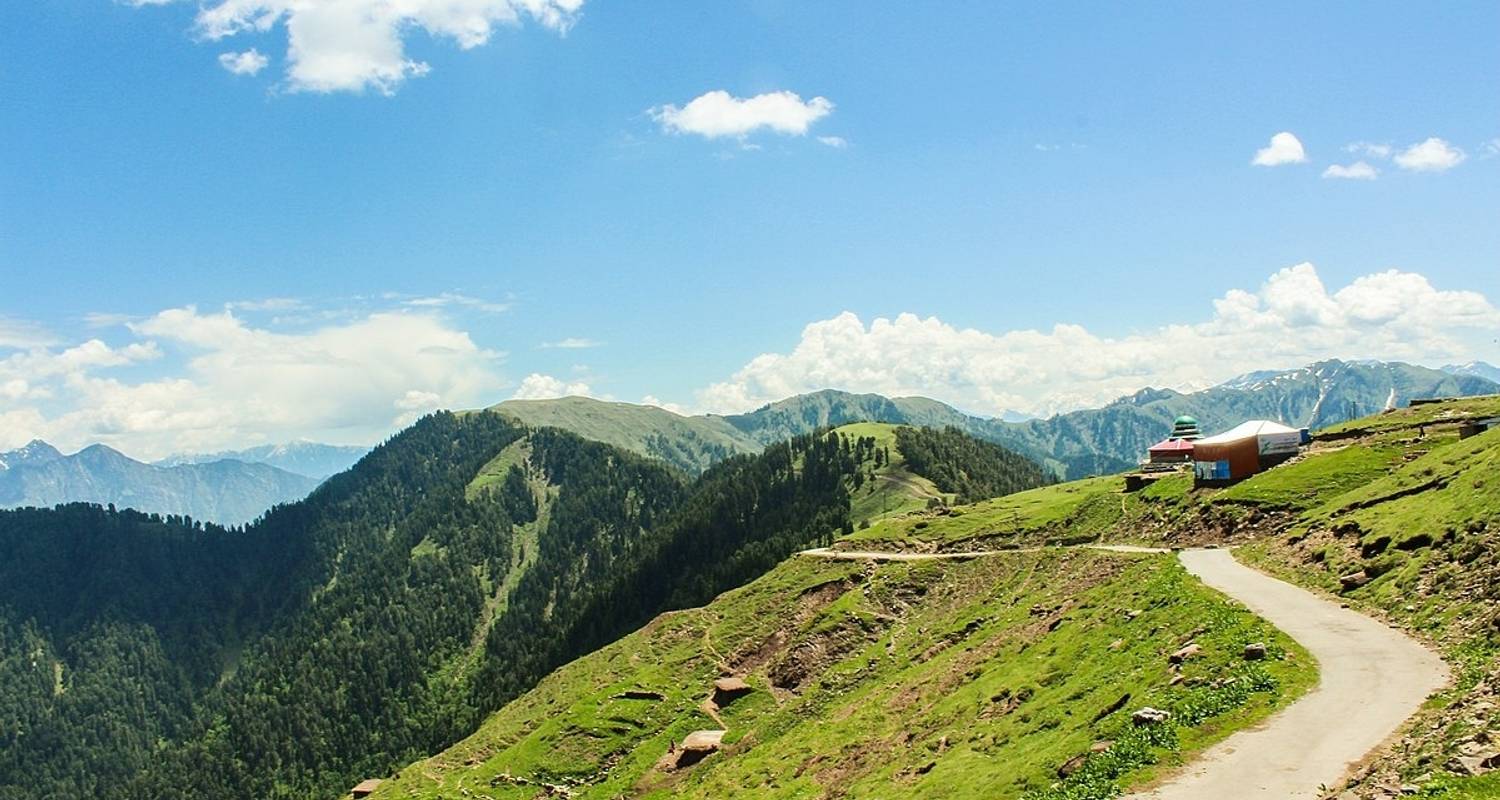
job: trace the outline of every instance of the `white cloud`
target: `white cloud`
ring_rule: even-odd
[[[235,310],[257,312],[282,312],[303,310],[307,308],[305,302],[297,298],[285,297],[273,297],[255,300],[235,301],[227,303],[225,307],[230,310]]]
[[[679,404],[663,401],[655,396],[647,394],[642,398],[641,404],[660,408],[679,415],[687,415],[689,412],[686,408]]]
[[[459,293],[445,292],[437,295],[407,298],[401,301],[404,305],[417,308],[435,308],[452,307],[467,308],[492,313],[503,313],[510,310],[513,305],[509,302],[498,302],[481,299]],[[387,296],[395,300],[395,295]]]
[[[467,335],[431,313],[383,311],[293,335],[251,325],[229,310],[207,314],[190,307],[167,310],[127,325],[135,340],[116,347],[95,338],[66,349],[35,347],[0,359],[0,419],[0,450],[39,436],[67,449],[102,441],[143,459],[159,457],[175,451],[211,451],[260,442],[302,439],[369,444],[431,409],[473,407],[491,404],[504,387],[497,353],[480,347]]]
[[[762,128],[786,135],[805,135],[812,124],[832,112],[835,104],[823,97],[815,97],[805,102],[795,93],[788,91],[771,92],[748,98],[736,98],[721,89],[701,95],[683,106],[663,105],[648,110],[648,114],[661,125],[665,132],[696,134],[707,138],[744,137]]]
[[[1362,277],[1331,293],[1310,263],[1279,270],[1255,291],[1232,290],[1213,302],[1213,314],[1205,321],[1175,323],[1118,337],[1101,336],[1075,324],[1059,324],[1048,330],[985,331],[957,328],[939,319],[906,314],[865,323],[852,312],[810,323],[791,352],[761,354],[727,379],[698,392],[697,402],[704,409],[722,413],[741,412],[786,396],[822,388],[933,397],[976,412],[996,414],[1012,409],[1040,415],[1096,406],[1149,385],[1188,389],[1214,384],[1249,370],[1296,366],[1324,358],[1377,358],[1433,363],[1472,359],[1500,325],[1500,311],[1478,292],[1435,289],[1422,275],[1392,270]]]
[[[571,396],[591,396],[590,386],[583,382],[568,382],[552,376],[539,373],[531,373],[524,378],[516,392],[512,395],[512,399],[530,400],[541,399],[550,399]]]
[[[1268,146],[1257,151],[1251,163],[1260,166],[1275,166],[1294,163],[1302,163],[1307,160],[1303,146],[1299,139],[1291,133],[1283,131],[1272,136]]]
[[[429,65],[406,56],[403,39],[414,30],[455,41],[462,50],[486,44],[497,25],[518,25],[525,17],[562,34],[577,20],[584,0],[209,0],[199,7],[196,19],[196,32],[205,39],[218,42],[241,33],[263,34],[283,24],[288,35],[286,86],[292,91],[327,92],[375,90],[389,95],[408,78],[427,74]],[[230,71],[241,65],[251,74],[264,66],[264,58],[244,60],[252,51],[224,54],[219,58]],[[159,5],[162,0],[133,0],[135,5]]]
[[[838,136],[818,136],[817,141],[827,146],[837,149],[845,149],[848,145],[848,141],[842,137]]]
[[[1500,136],[1486,141],[1482,146],[1483,153],[1481,158],[1486,159],[1500,155]]]
[[[1345,151],[1350,153],[1380,159],[1389,159],[1393,152],[1393,147],[1386,143],[1374,143],[1363,141],[1358,141],[1345,146]]]
[[[1453,168],[1468,158],[1463,151],[1438,137],[1430,137],[1422,142],[1414,144],[1394,156],[1394,162],[1403,169],[1421,172],[1441,172]]]
[[[1333,164],[1326,168],[1322,174],[1323,178],[1374,180],[1378,175],[1378,170],[1368,163],[1362,160],[1348,165]]]
[[[242,52],[229,52],[221,53],[218,58],[220,65],[225,69],[235,75],[255,75],[268,65],[270,59],[253,48]]]
[[[7,348],[25,348],[46,346],[52,344],[56,341],[55,337],[39,325],[25,320],[18,320],[0,316],[0,349]]]
[[[573,337],[569,337],[557,341],[545,342],[540,345],[543,349],[584,349],[595,348],[603,345],[603,342],[587,338]]]

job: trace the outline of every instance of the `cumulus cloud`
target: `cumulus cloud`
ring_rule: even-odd
[[[1463,162],[1467,157],[1464,151],[1437,137],[1430,137],[1422,142],[1411,145],[1394,156],[1394,162],[1404,170],[1421,172],[1441,172],[1452,168]]]
[[[832,112],[835,104],[820,95],[804,102],[798,94],[788,91],[771,92],[748,98],[736,98],[721,89],[701,95],[681,107],[671,104],[654,107],[647,112],[667,132],[679,134],[696,134],[710,139],[724,137],[743,137],[762,129],[786,135],[804,136],[812,124]]]
[[[1059,324],[1048,330],[985,331],[957,328],[937,318],[903,314],[866,323],[851,312],[808,324],[791,352],[761,354],[731,376],[700,391],[697,400],[702,408],[721,413],[741,412],[793,394],[829,387],[853,391],[930,396],[979,413],[997,414],[1010,410],[1042,415],[1099,405],[1148,385],[1184,389],[1201,388],[1250,370],[1294,366],[1329,357],[1394,359],[1430,363],[1470,359],[1500,325],[1500,312],[1483,295],[1470,291],[1437,289],[1421,274],[1393,270],[1367,275],[1331,293],[1310,263],[1279,270],[1255,291],[1232,290],[1213,302],[1212,314],[1203,322],[1173,324],[1118,337],[1102,336],[1075,324]]]
[[[328,92],[373,90],[390,95],[408,78],[427,74],[429,65],[406,56],[404,39],[418,29],[433,37],[450,39],[466,50],[486,44],[497,25],[518,25],[525,17],[562,34],[578,17],[584,0],[329,0],[209,0],[199,7],[195,25],[198,36],[217,42],[243,33],[264,34],[283,24],[288,37],[286,85],[291,91]],[[265,58],[253,50],[242,53],[224,53],[219,61],[234,73],[253,74],[265,66]],[[156,0],[134,0],[134,5],[157,5]]]
[[[1378,170],[1367,162],[1360,160],[1348,165],[1333,164],[1326,168],[1322,174],[1323,178],[1369,180],[1377,179]]]
[[[1299,139],[1292,133],[1283,131],[1273,135],[1267,147],[1262,148],[1257,151],[1251,163],[1260,166],[1275,166],[1296,163],[1302,163],[1307,160],[1304,148]]]
[[[589,385],[583,382],[569,382],[543,373],[531,373],[524,378],[512,398],[524,400],[551,399],[570,396],[592,396]]]
[[[226,52],[219,55],[218,59],[221,66],[232,74],[253,76],[257,74],[268,65],[269,61],[267,57],[253,48],[242,52]]]
[[[374,441],[432,409],[474,407],[490,403],[506,385],[499,373],[499,354],[477,346],[468,335],[432,313],[384,311],[294,334],[254,326],[228,310],[211,314],[187,307],[171,309],[128,323],[126,331],[134,340],[116,346],[95,338],[67,348],[34,346],[0,357],[0,449],[40,436],[66,449],[100,441],[145,459],[185,450],[208,451],[297,438],[364,443]]]

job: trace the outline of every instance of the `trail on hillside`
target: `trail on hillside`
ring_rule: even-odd
[[[1205,751],[1181,771],[1154,788],[1127,796],[1124,800],[1201,800],[1208,797],[1235,800],[1316,800],[1326,794],[1320,787],[1337,785],[1351,767],[1385,742],[1449,679],[1449,669],[1440,657],[1398,630],[1297,587],[1240,564],[1228,550],[1197,549],[1180,552],[1179,559],[1186,569],[1207,585],[1240,602],[1304,646],[1320,665],[1319,684],[1295,703],[1254,728],[1238,732]],[[1046,548],[950,553],[839,552],[824,548],[802,552],[805,556],[838,559],[897,561],[963,559],[1038,551]],[[1089,549],[1131,553],[1162,553],[1164,549],[1117,545],[1083,545]]]
[[[1280,800],[1315,800],[1323,795],[1319,785],[1335,786],[1355,764],[1393,735],[1449,677],[1448,667],[1438,656],[1399,631],[1314,594],[1244,566],[1225,550],[1192,550],[1181,553],[1182,564],[1207,585],[1239,601],[1303,645],[1319,661],[1320,682],[1311,692],[1255,729],[1238,732],[1203,753],[1197,760],[1158,788],[1129,796],[1135,800],[1198,800],[1202,798],[1276,798]]]

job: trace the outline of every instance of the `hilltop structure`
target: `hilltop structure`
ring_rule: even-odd
[[[1148,449],[1148,464],[1166,464],[1191,462],[1193,456],[1194,442],[1202,437],[1196,417],[1183,415],[1176,418],[1172,432],[1168,437]]]
[[[1250,476],[1286,460],[1297,454],[1301,445],[1309,438],[1307,432],[1268,420],[1250,420],[1218,435],[1200,439],[1193,443],[1193,454],[1195,485],[1200,486],[1224,485]]]

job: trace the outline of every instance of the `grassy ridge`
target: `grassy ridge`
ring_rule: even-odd
[[[1108,797],[1116,784],[1142,779],[1159,765],[1270,712],[1309,685],[1313,665],[1288,641],[1239,607],[1200,586],[1169,558],[1054,551],[949,562],[867,565],[799,558],[700,609],[667,615],[635,634],[567,666],[490,719],[474,736],[440,756],[407,768],[376,797],[437,798],[475,792],[496,798],[533,798],[538,782],[568,785],[576,798],[651,797],[994,797]],[[715,676],[743,674],[756,691],[719,713],[729,731],[725,750],[682,772],[656,768],[669,746],[694,730],[719,726],[699,708]],[[1190,726],[1162,728],[1154,741],[1138,742],[1127,715],[1145,704],[1174,710]],[[1095,757],[1099,766],[1063,783],[1054,774],[1060,765],[1104,739],[1119,742],[1119,751]],[[1190,638],[1204,646],[1207,657],[1189,662],[1175,687],[1165,656]],[[1239,660],[1239,650],[1250,641],[1270,641],[1275,659],[1254,665]],[[651,693],[661,699],[630,699],[625,692]]]

